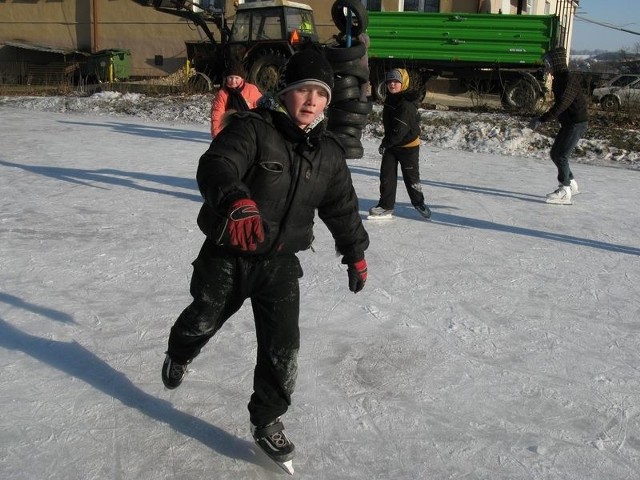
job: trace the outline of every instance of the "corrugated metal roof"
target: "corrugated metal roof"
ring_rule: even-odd
[[[86,56],[90,56],[90,53],[69,49],[63,49],[56,47],[45,45],[38,45],[22,42],[6,41],[1,43],[5,44],[4,45],[22,49],[39,51],[44,52],[61,54],[65,55],[74,54],[78,54]]]

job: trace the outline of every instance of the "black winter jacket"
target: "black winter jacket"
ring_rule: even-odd
[[[388,94],[385,100],[383,111],[383,123],[385,134],[381,144],[382,147],[387,148],[403,146],[417,139],[420,133],[420,121],[417,109],[419,98],[418,92],[414,90],[406,90],[395,94]]]
[[[204,201],[197,221],[204,234],[225,250],[235,254],[251,256],[289,254],[310,248],[312,241],[315,210],[333,235],[337,251],[343,255],[342,263],[351,263],[362,259],[370,242],[359,215],[358,201],[345,159],[345,153],[338,140],[324,128],[324,121],[308,133],[295,126],[286,114],[266,109],[256,109],[250,112],[235,113],[233,122],[217,136],[200,160],[196,178]],[[255,201],[260,212],[265,232],[265,240],[254,252],[241,252],[230,245],[226,228],[227,214],[230,204],[240,198],[250,198]]]

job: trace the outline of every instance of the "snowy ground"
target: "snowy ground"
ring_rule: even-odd
[[[601,167],[602,157],[573,167],[583,192],[570,207],[545,205],[542,197],[555,186],[555,170],[543,151],[534,155],[484,150],[479,139],[476,153],[423,144],[421,151],[422,184],[434,214],[431,223],[419,220],[400,185],[395,219],[385,222],[366,221],[372,242],[368,253],[369,281],[361,294],[348,292],[346,271],[335,256],[329,234],[320,222],[316,229],[315,252],[303,252],[300,374],[293,406],[284,421],[297,449],[295,478],[304,479],[624,480],[640,478],[640,210],[637,204],[640,173],[631,169]],[[258,479],[286,477],[257,452],[249,438],[247,407],[256,348],[249,305],[245,305],[195,361],[184,384],[172,393],[161,387],[160,370],[170,326],[189,301],[190,264],[203,239],[194,222],[200,204],[194,178],[198,157],[209,146],[209,125],[180,118],[105,113],[104,109],[60,109],[0,101],[3,130],[0,163],[0,473],[5,480],[62,479]],[[366,137],[364,159],[349,160],[363,215],[377,200],[378,139]]]

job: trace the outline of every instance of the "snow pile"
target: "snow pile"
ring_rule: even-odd
[[[548,158],[548,151],[553,139],[528,128],[527,119],[507,114],[430,110],[421,110],[423,122],[421,136],[426,145],[441,149],[451,149],[482,153],[541,158]],[[172,96],[152,97],[141,94],[104,91],[88,96],[22,97],[0,97],[0,106],[10,106],[43,111],[74,113],[88,113],[113,116],[133,116],[154,121],[164,121],[205,124],[209,124],[211,95]],[[606,164],[616,164],[632,168],[640,168],[640,153],[611,147],[604,140],[582,139],[572,161],[579,163]],[[379,120],[382,106],[376,105],[372,116],[375,120],[366,127],[364,135],[375,141],[384,133]]]

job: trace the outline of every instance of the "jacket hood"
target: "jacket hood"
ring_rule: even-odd
[[[402,79],[401,86],[402,84],[401,91],[405,91],[409,89],[410,85],[410,78],[408,73],[406,69],[401,68],[396,70],[400,73]]]
[[[544,55],[543,59],[545,63],[549,69],[552,73],[556,73],[568,70],[567,63],[567,53],[565,48],[561,47],[558,47],[551,50]]]

